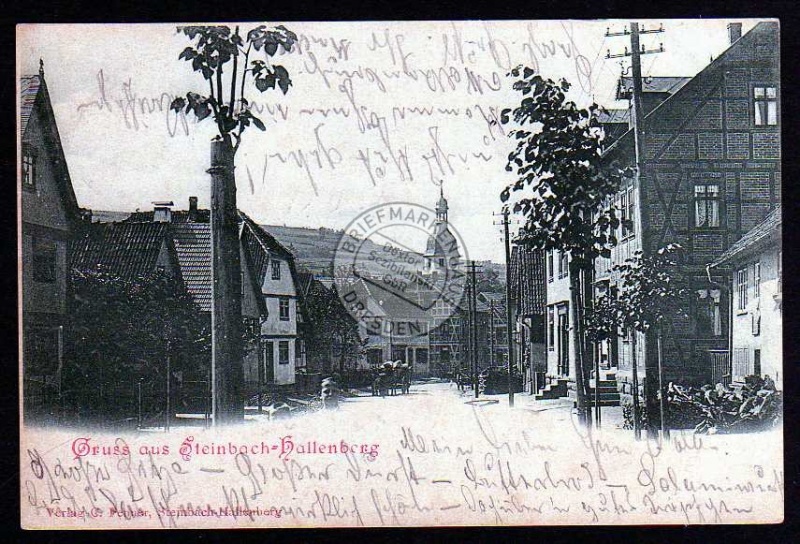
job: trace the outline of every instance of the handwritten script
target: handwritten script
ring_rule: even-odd
[[[484,23],[463,24],[445,23],[422,25],[416,30],[406,26],[371,24],[363,32],[347,33],[348,38],[298,29],[299,40],[293,51],[279,60],[291,70],[294,86],[288,95],[252,92],[248,98],[253,112],[264,120],[273,136],[268,143],[254,144],[245,151],[246,175],[252,192],[274,176],[299,175],[318,196],[321,182],[345,173],[370,188],[388,182],[434,182],[461,175],[500,161],[507,156],[505,131],[500,121],[500,111],[516,100],[508,73],[513,66],[523,64],[552,77],[566,77],[587,96],[591,95],[596,77],[590,58],[595,52],[581,52],[571,23],[557,23],[541,29],[534,21],[510,28]],[[89,98],[74,105],[82,123],[89,125],[100,116],[110,117],[135,134],[154,130],[175,137],[189,136],[196,130],[197,121],[169,108],[174,97],[191,89],[165,89],[141,82],[142,76],[101,68],[86,83]],[[343,32],[342,27],[330,26],[332,32]]]
[[[108,445],[92,454],[76,455],[63,431],[27,430],[22,454],[23,522],[27,527],[142,528],[273,526],[396,526],[436,524],[473,525],[539,524],[722,523],[779,520],[782,514],[784,480],[780,460],[780,431],[759,435],[760,448],[749,447],[754,437],[720,436],[701,437],[678,431],[669,442],[633,441],[630,431],[616,429],[588,432],[573,424],[568,407],[558,414],[563,424],[559,433],[545,432],[542,425],[554,416],[518,409],[510,419],[507,407],[470,406],[461,401],[457,410],[422,421],[405,410],[374,413],[367,447],[342,447],[336,433],[351,426],[357,407],[346,404],[340,411],[304,417],[293,423],[252,424],[220,433],[196,430],[194,454],[187,457],[186,435],[166,434],[158,439],[169,448],[148,448],[154,435],[109,438],[92,433],[94,443]],[[235,444],[279,444],[291,435],[293,455]],[[424,408],[437,409],[435,400]],[[298,445],[309,446],[300,455]],[[380,455],[368,455],[370,446]]]

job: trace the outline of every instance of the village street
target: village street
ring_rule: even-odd
[[[634,441],[632,431],[620,429],[621,408],[605,408],[603,429],[588,431],[578,426],[568,400],[534,401],[526,394],[515,395],[515,408],[508,408],[506,395],[487,395],[477,400],[450,383],[416,382],[408,395],[346,397],[337,407],[272,419],[249,411],[246,423],[217,429],[174,425],[169,432],[95,433],[78,439],[69,429],[46,431],[61,446],[52,451],[34,451],[24,474],[37,497],[47,491],[36,482],[39,467],[60,479],[67,467],[108,470],[103,485],[125,504],[128,493],[132,493],[134,521],[142,527],[212,526],[219,518],[236,527],[249,527],[256,523],[272,526],[405,526],[436,516],[436,525],[469,525],[563,523],[727,523],[743,513],[780,519],[783,484],[782,468],[771,462],[783,446],[780,428],[755,434],[701,436],[674,430],[670,442]],[[91,505],[77,482],[69,482],[78,505]],[[191,499],[202,492],[209,502],[198,505]],[[128,448],[121,458],[112,450],[114,444]],[[80,449],[75,459],[76,441],[95,447]],[[137,485],[151,494],[139,495]],[[125,467],[138,467],[134,475]]]
[[[359,391],[359,396],[341,398],[337,409],[321,411],[325,419],[340,419],[344,422],[370,419],[377,414],[388,424],[401,425],[413,422],[427,421],[439,418],[454,425],[463,417],[470,417],[474,409],[478,409],[489,418],[504,418],[508,413],[508,394],[482,395],[476,400],[472,390],[468,388],[461,392],[454,382],[435,380],[420,380],[412,382],[409,394],[373,396],[366,390]],[[561,429],[570,424],[573,408],[573,401],[566,397],[554,400],[536,400],[528,393],[516,393],[514,410],[520,414],[520,419],[527,421],[544,433]],[[620,430],[623,422],[621,406],[602,408],[602,426],[608,430]],[[265,414],[260,415],[251,406],[247,411],[246,420],[254,423],[269,424],[269,416]],[[317,413],[290,417],[299,424],[308,418],[315,418]]]

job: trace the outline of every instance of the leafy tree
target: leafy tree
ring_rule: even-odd
[[[679,265],[682,248],[677,244],[670,244],[646,256],[640,251],[635,252],[633,257],[612,267],[611,272],[618,280],[619,296],[614,297],[609,293],[605,293],[596,299],[592,310],[587,316],[587,335],[591,341],[615,340],[621,331],[635,331],[632,335],[634,394],[634,415],[635,429],[638,439],[638,387],[636,353],[637,332],[643,334],[655,328],[660,344],[663,330],[669,327],[674,318],[685,316],[684,310],[690,295]],[[652,434],[655,422],[661,421],[664,409],[660,354],[659,355],[657,386],[646,389],[647,409],[647,419]],[[657,382],[650,377],[651,383]],[[662,392],[658,396],[656,390]]]
[[[686,317],[684,310],[690,295],[678,263],[682,250],[679,244],[670,244],[651,254],[644,255],[638,250],[631,259],[613,267],[612,271],[620,276],[620,296],[617,302],[620,326],[645,334],[651,329],[655,330],[659,347],[657,356],[658,362],[656,377],[649,373],[646,379],[645,394],[648,428],[650,436],[656,434],[655,422],[664,422],[665,409],[662,364],[660,348],[664,329],[670,328],[673,320],[678,317]]]
[[[637,250],[632,258],[612,267],[612,271],[620,276],[620,296],[618,302],[621,313],[620,320],[623,325],[644,333],[653,327],[664,326],[674,318],[683,315],[683,309],[689,294],[678,262],[684,248],[677,244],[670,244],[646,256]]]
[[[582,305],[587,273],[596,257],[610,255],[610,248],[617,243],[615,234],[620,222],[616,208],[606,205],[609,197],[617,191],[622,181],[630,172],[602,165],[603,135],[598,116],[602,110],[596,103],[582,109],[566,97],[571,85],[564,78],[558,82],[543,78],[530,68],[515,67],[510,73],[516,80],[512,87],[523,96],[516,108],[503,110],[500,122],[514,126],[508,136],[516,141],[516,147],[509,155],[506,170],[515,173],[517,180],[503,190],[500,196],[503,202],[509,201],[514,193],[513,212],[524,214],[525,222],[519,234],[518,243],[540,250],[558,249],[570,253],[569,276],[571,296],[571,337],[577,353],[576,370],[578,410],[581,421],[590,426],[589,407],[587,401],[589,385]]]
[[[321,360],[321,367],[324,373],[336,370],[343,371],[344,368],[335,369],[331,368],[331,358],[335,351],[341,355],[342,364],[348,360],[355,360],[362,354],[364,346],[360,336],[357,322],[348,312],[335,292],[325,287],[321,282],[312,280],[309,290],[304,300],[310,323],[307,342],[309,349],[310,356]]]
[[[184,109],[187,114],[192,111],[199,121],[211,116],[217,125],[218,133],[214,139],[230,141],[234,154],[239,148],[242,134],[251,124],[262,131],[266,130],[264,123],[252,113],[250,103],[245,97],[246,83],[249,75],[258,91],[279,88],[285,95],[292,84],[288,71],[284,66],[271,63],[270,59],[281,50],[289,52],[297,40],[297,35],[282,25],[269,29],[264,25],[260,25],[248,32],[243,40],[238,25],[233,32],[228,26],[190,26],[178,27],[178,32],[187,36],[194,43],[182,51],[178,58],[191,63],[193,71],[200,73],[208,85],[208,95],[189,91],[185,97],[176,97],[171,106],[176,111]],[[251,54],[262,57],[251,59]]]
[[[281,25],[269,30],[265,25],[258,25],[242,37],[238,25],[233,31],[227,26],[184,26],[177,29],[192,42],[178,57],[190,63],[194,71],[200,73],[208,87],[207,94],[188,92],[185,97],[176,97],[170,107],[177,111],[193,112],[199,121],[212,116],[218,131],[212,142],[210,173],[212,177],[211,211],[214,291],[214,326],[213,335],[215,396],[213,400],[215,424],[239,421],[244,417],[244,391],[241,298],[241,267],[239,251],[234,160],[241,143],[243,133],[251,124],[262,131],[266,129],[264,123],[252,113],[250,102],[244,97],[249,77],[259,92],[279,88],[285,95],[292,83],[287,69],[270,61],[281,50],[290,51],[298,36]]]
[[[210,322],[191,297],[173,278],[160,271],[130,280],[102,270],[90,271],[73,271],[71,281],[74,299],[70,330],[72,338],[65,368],[64,384],[68,401],[75,409],[89,411],[83,416],[117,420],[135,417],[135,389],[140,378],[157,388],[166,382],[166,359],[171,356],[172,372],[190,372],[206,366],[200,362],[210,359]],[[160,410],[164,410],[165,386],[162,393],[154,396]]]

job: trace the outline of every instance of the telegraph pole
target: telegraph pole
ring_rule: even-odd
[[[506,206],[503,211],[503,219],[505,246],[506,274],[506,306],[508,357],[508,384],[509,406],[514,407],[513,373],[514,363],[513,336],[512,324],[511,291],[511,261],[510,246],[509,223],[509,210]]]
[[[646,256],[649,252],[648,239],[649,217],[647,213],[646,167],[644,117],[642,94],[641,55],[654,54],[665,52],[662,42],[657,49],[647,49],[640,42],[640,36],[644,34],[664,33],[663,25],[652,29],[640,29],[638,23],[630,22],[630,30],[625,29],[620,33],[612,33],[607,28],[606,37],[630,36],[631,49],[630,53],[625,47],[624,53],[612,55],[609,50],[606,59],[631,56],[632,78],[633,82],[632,97],[633,109],[632,114],[635,143],[636,175],[634,179],[634,189],[638,193],[639,205],[639,213],[635,216],[638,223],[635,227],[639,233],[642,253]],[[655,393],[661,380],[661,375],[653,376],[653,370],[659,373],[660,369],[650,369],[650,359],[645,348],[644,358],[646,372],[645,379],[645,411],[648,416],[648,430],[651,435],[654,430],[652,421],[658,405]],[[633,368],[634,388],[634,421],[638,422],[638,379],[636,379],[636,368]],[[636,345],[635,339],[631,346]],[[632,334],[637,335],[635,329]]]
[[[506,282],[506,300],[507,340],[508,348],[507,371],[509,402],[510,407],[514,407],[513,377],[513,373],[515,366],[514,361],[515,353],[513,347],[513,330],[512,326],[513,320],[512,297],[511,274],[511,256],[509,226],[511,222],[509,218],[509,210],[507,205],[499,215],[503,218],[495,225],[503,225],[505,256]]]
[[[468,271],[470,279],[470,293],[469,302],[470,312],[472,316],[471,323],[471,344],[470,348],[472,353],[473,371],[473,381],[475,398],[479,398],[478,361],[478,344],[477,305],[477,293],[476,270],[477,266],[475,261],[470,261],[468,265]]]
[[[495,330],[494,307],[494,301],[493,298],[490,302],[490,332],[490,362],[489,366],[492,367],[494,366],[495,347],[495,336],[494,332]]]
[[[473,387],[476,385],[472,378],[474,374],[475,358],[472,347],[473,343],[472,337],[473,325],[472,325],[474,318],[472,310],[471,277],[468,269],[467,274],[468,281],[466,286],[467,318],[466,326],[467,340],[466,352],[468,353],[468,370]],[[467,263],[467,267],[469,267],[469,263]]]

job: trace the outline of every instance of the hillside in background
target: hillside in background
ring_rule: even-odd
[[[318,228],[294,227],[262,224],[261,227],[274,236],[277,240],[294,254],[298,267],[319,276],[332,276],[335,252],[344,231],[322,227]],[[496,291],[505,284],[505,266],[491,261],[477,261],[481,271],[479,277],[489,276],[493,281],[482,282],[481,290]],[[130,216],[130,212],[92,210],[92,218],[94,222],[116,222],[125,220]],[[358,266],[373,275],[382,275],[387,272],[376,263],[365,259]],[[372,251],[380,251],[381,246],[366,240],[361,248],[362,254],[367,255]],[[421,263],[422,256],[418,255]]]

